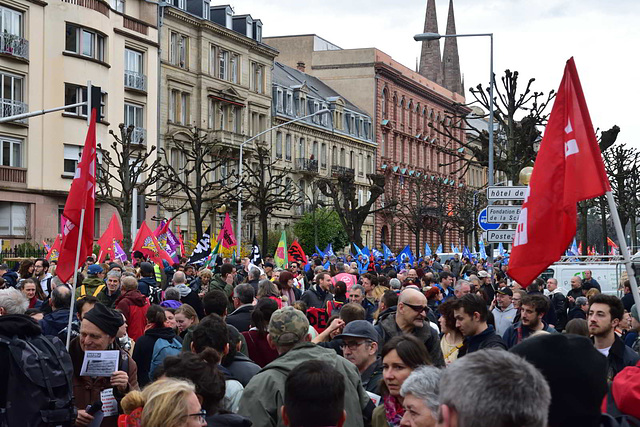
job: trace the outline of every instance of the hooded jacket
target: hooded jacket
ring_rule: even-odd
[[[246,387],[250,380],[262,369],[247,356],[239,352],[235,352],[233,359],[230,363],[223,364],[233,377],[241,383],[243,387]]]
[[[209,285],[209,292],[215,290],[219,290],[224,292],[227,297],[229,301],[228,308],[228,313],[233,312],[234,308],[233,304],[231,302],[232,297],[234,288],[233,285],[229,284],[223,279],[219,273],[216,273],[212,278]]]
[[[528,337],[533,333],[530,328],[522,324],[522,320],[510,326],[503,335],[503,339],[508,349],[509,349]],[[543,329],[541,330],[551,333],[556,333],[557,331],[552,327],[543,321]]]
[[[441,349],[438,334],[431,327],[428,322],[424,321],[422,327],[412,329],[412,334],[423,342],[429,352],[433,364],[438,367],[445,367],[444,358]],[[375,327],[380,337],[379,348],[381,349],[387,341],[396,336],[404,333],[397,324],[396,320],[397,312],[391,312],[380,320]]]
[[[6,272],[2,276],[5,281],[6,281],[7,285],[7,287],[13,287],[15,288],[18,282],[18,274],[14,271],[10,270]]]
[[[174,287],[180,292],[180,300],[183,304],[187,304],[191,306],[195,311],[199,319],[204,319],[205,314],[202,301],[196,292],[192,290],[185,284],[179,284]]]
[[[138,289],[140,293],[147,297],[150,295],[151,289],[153,287],[157,287],[157,283],[154,277],[141,277],[138,281]]]
[[[506,331],[514,322],[515,317],[518,311],[511,303],[507,308],[503,310],[496,306],[492,311],[494,317],[496,332],[501,337]]]
[[[345,395],[344,408],[347,413],[347,418],[344,424],[345,427],[363,427],[363,411],[368,408],[371,400],[363,388],[358,370],[352,363],[337,355],[333,350],[325,349],[309,342],[302,342],[267,365],[251,380],[245,389],[241,399],[238,414],[249,418],[253,423],[253,427],[263,427],[284,426],[279,409],[284,404],[284,385],[288,374],[301,363],[308,360],[321,360],[329,364],[345,377]]]
[[[49,336],[57,336],[61,331],[67,327],[69,318],[69,314],[70,310],[68,308],[56,310],[47,315],[41,320],[40,320],[39,324],[42,329],[42,334]]]
[[[150,305],[146,297],[137,290],[130,290],[121,295],[116,301],[115,307],[124,313],[128,325],[127,334],[134,340],[136,340],[143,335],[146,324],[146,313]]]
[[[138,383],[141,388],[150,382],[149,376],[149,372],[152,360],[154,346],[157,340],[162,338],[170,342],[177,336],[171,328],[164,327],[162,328],[156,328],[148,329],[136,342],[132,357],[136,362],[138,369],[137,373]],[[183,341],[178,337],[179,342]]]

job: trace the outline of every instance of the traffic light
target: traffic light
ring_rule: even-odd
[[[102,96],[101,87],[97,86],[91,86],[90,108],[89,113],[95,108],[96,110],[96,122],[100,122],[103,118],[101,105],[102,101]]]
[[[139,229],[146,218],[146,198],[144,194],[142,194],[137,196],[136,205],[137,203],[137,229]]]

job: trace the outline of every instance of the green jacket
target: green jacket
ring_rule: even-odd
[[[97,297],[99,293],[98,289],[102,290],[106,285],[104,281],[98,277],[94,276],[89,276],[83,280],[82,284],[77,285],[75,296],[77,300],[87,295],[95,296]],[[84,288],[84,293],[82,292]]]
[[[308,360],[322,360],[337,369],[345,377],[345,409],[347,416],[344,427],[364,427],[363,410],[370,404],[371,400],[362,386],[360,375],[355,365],[338,355],[334,350],[321,347],[309,342],[299,344],[267,365],[257,374],[250,381],[245,388],[241,399],[238,414],[249,418],[253,423],[252,427],[265,427],[284,426],[280,413],[280,408],[284,403],[284,386],[287,376],[291,370],[301,363]]]
[[[229,314],[233,312],[235,308],[233,307],[232,299],[234,288],[231,284],[227,284],[218,272],[212,278],[209,285],[209,292],[215,290],[219,290],[224,292],[227,297],[229,301],[227,310]]]

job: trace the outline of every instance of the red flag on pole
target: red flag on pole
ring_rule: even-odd
[[[162,259],[166,260],[171,266],[174,262],[169,255],[160,244],[145,222],[143,222],[136,236],[132,251],[140,251],[146,256],[148,256],[151,261],[162,267]]]
[[[617,249],[618,247],[618,245],[609,237],[607,237],[607,241],[608,245],[612,247]]]
[[[45,258],[49,261],[58,261],[61,245],[61,236],[59,233],[56,237]]]
[[[183,236],[179,226],[177,226],[177,230],[178,236],[177,236],[179,240],[180,246],[180,253],[183,258],[185,255],[185,249],[184,245]]]
[[[519,218],[510,259],[508,274],[525,288],[551,264],[559,259],[575,235],[577,222],[577,202],[603,195],[610,187],[574,62],[572,58],[567,61],[562,80],[551,112]]]
[[[293,240],[295,241],[289,246],[288,251],[288,262],[290,263],[296,261],[301,267],[307,264],[307,259],[306,255],[297,240]]]
[[[63,212],[63,216],[66,220],[62,233],[62,243],[56,273],[63,282],[68,282],[74,273],[74,267],[79,238],[81,242],[79,259],[84,261],[93,251],[96,174],[96,113],[94,108],[91,113],[91,118],[81,159],[78,164],[68,197]],[[84,209],[84,217],[82,230],[80,230],[81,216]]]
[[[110,258],[112,261],[115,259],[113,251],[113,242],[114,240],[120,243],[123,239],[123,234],[122,229],[115,213],[113,213],[112,217],[109,224],[107,228],[103,234],[98,241],[98,245],[99,245],[101,249],[99,254],[98,261],[100,263],[104,261],[107,254],[110,254]]]

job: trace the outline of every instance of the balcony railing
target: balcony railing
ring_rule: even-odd
[[[146,129],[144,128],[138,127],[134,127],[134,128],[131,135],[131,144],[141,145],[146,144]]]
[[[346,174],[354,175],[355,172],[353,168],[350,168],[342,166],[337,166],[335,165],[331,167],[331,174],[334,175],[348,175]]]
[[[29,42],[26,40],[16,35],[5,32],[0,34],[0,53],[6,54],[25,59],[28,59],[29,55]]]
[[[9,99],[0,99],[0,117],[8,117],[20,114],[28,113],[28,106],[26,103]],[[21,120],[17,120],[14,122],[26,123],[28,119],[22,119]]]
[[[124,86],[127,88],[143,91],[147,91],[147,80],[144,74],[133,71],[125,70],[124,75]]]
[[[26,183],[26,168],[20,168],[4,166],[0,166],[0,182],[22,183],[22,184]]]
[[[298,205],[294,206],[294,214],[298,216],[301,216],[307,213],[309,213],[313,211],[313,205],[308,203]]]
[[[296,158],[296,170],[301,172],[318,173],[318,161],[314,159],[302,158]]]

